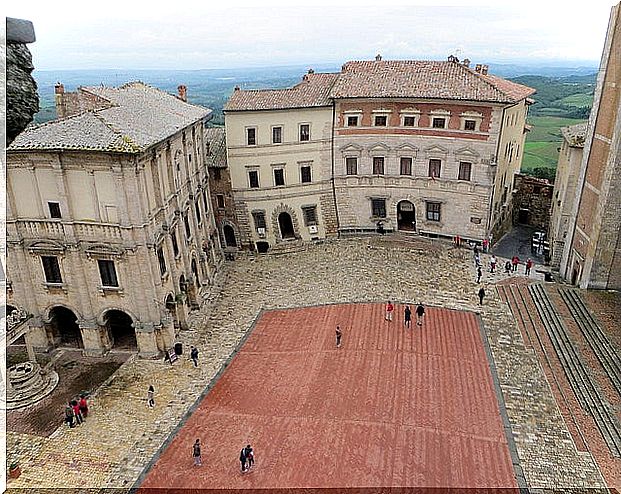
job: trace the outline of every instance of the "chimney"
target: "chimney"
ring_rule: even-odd
[[[187,87],[184,85],[179,85],[178,88],[178,98],[183,101],[186,102],[187,102]]]
[[[238,85],[237,84],[234,88],[235,91],[239,91],[240,90],[240,86]]]
[[[381,54],[377,54],[375,58],[376,61],[381,61],[382,59],[382,58]]]
[[[482,65],[480,64],[476,64],[475,68],[475,72],[480,73],[481,71],[481,69]]]
[[[59,118],[64,118],[66,115],[66,103],[64,99],[64,85],[58,81],[54,87],[55,97],[55,104],[57,116]]]
[[[451,62],[458,63],[459,61],[459,60],[456,56],[452,55],[449,55],[448,57],[448,61]]]
[[[310,68],[308,70],[308,74],[314,74],[314,69]]]
[[[487,75],[488,73],[488,65],[482,65],[481,70],[481,74],[483,75]]]
[[[471,61],[467,58],[466,57],[463,61],[463,65],[468,68],[469,68],[470,62]]]

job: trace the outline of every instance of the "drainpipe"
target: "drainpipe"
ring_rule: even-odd
[[[332,116],[331,139],[331,181],[333,197],[337,227],[337,238],[340,238],[340,223],[336,193],[335,186],[335,158],[334,147],[336,110],[336,104],[334,98],[332,101]]]

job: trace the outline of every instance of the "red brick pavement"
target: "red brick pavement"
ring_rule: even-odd
[[[267,312],[261,317],[247,342],[147,475],[140,488],[244,489],[314,487],[329,488],[382,486],[512,488],[517,487],[486,355],[483,347],[477,317],[471,313],[428,307],[423,327],[403,328],[403,306],[396,305],[395,322],[385,322],[382,304],[353,304]],[[239,469],[239,450],[250,442],[256,451],[256,464],[252,472],[242,474]],[[204,445],[203,467],[194,467],[191,456],[192,444],[199,437]],[[343,348],[335,348],[335,326],[339,323],[343,331]]]

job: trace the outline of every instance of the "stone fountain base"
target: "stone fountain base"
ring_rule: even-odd
[[[43,371],[36,362],[28,361],[10,367],[7,372],[9,383],[7,390],[7,409],[13,409],[25,407],[33,404],[39,401],[51,393],[55,388],[59,381],[59,375],[54,371]]]

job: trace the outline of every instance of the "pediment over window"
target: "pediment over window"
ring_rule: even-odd
[[[384,143],[377,143],[368,147],[369,152],[386,152],[390,150],[390,147]]]
[[[448,154],[448,149],[445,148],[441,146],[435,145],[430,147],[429,147],[424,150],[426,154]]]
[[[455,151],[455,155],[461,157],[475,158],[479,158],[480,156],[481,155],[474,150],[468,147],[464,147],[459,149]]]
[[[113,245],[101,243],[92,243],[87,245],[84,249],[84,251],[88,257],[113,257],[120,256],[124,253],[124,249]]]
[[[66,250],[66,246],[59,242],[52,240],[37,240],[29,243],[25,246],[27,250],[33,254],[44,254],[48,253],[57,255],[62,253]]]
[[[419,150],[418,149],[417,147],[411,144],[407,143],[404,143],[396,147],[396,150],[399,151],[415,152]]]
[[[363,149],[362,147],[356,144],[350,143],[349,143],[339,149],[343,153],[352,152],[356,153],[360,153]]]

